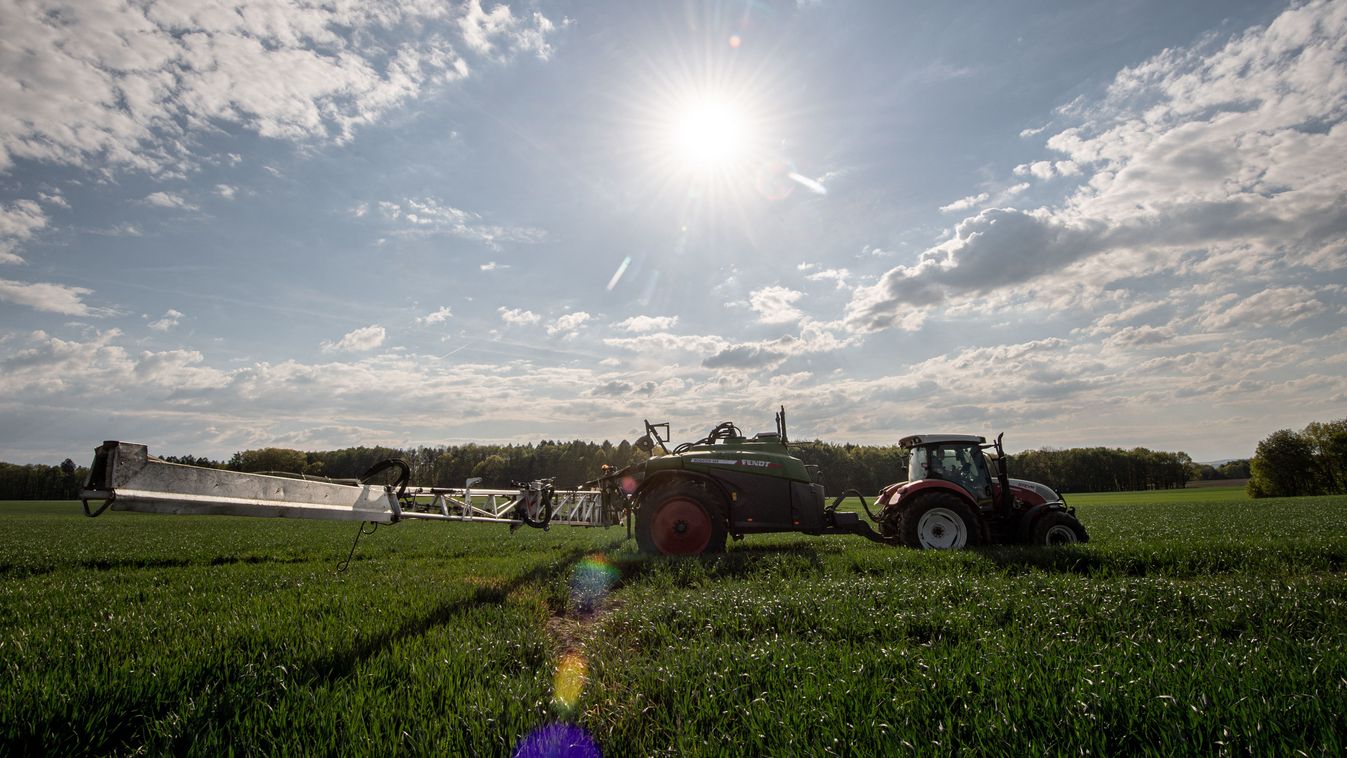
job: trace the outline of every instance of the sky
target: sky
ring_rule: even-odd
[[[913,433],[1005,433],[1009,450],[1103,445],[1187,451],[1196,461],[1246,457],[1268,433],[1347,414],[1347,2],[1006,0],[954,3],[727,0],[655,2],[234,1],[0,2],[0,461],[84,463],[103,439],[147,443],[152,453],[226,458],[239,449],[636,439],[645,420],[671,422],[675,441],[693,440],[726,419],[750,433],[772,429],[775,408],[786,405],[792,438],[886,445]]]

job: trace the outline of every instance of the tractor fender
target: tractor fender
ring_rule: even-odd
[[[963,500],[976,513],[977,503],[964,488],[950,482],[938,479],[923,479],[903,484],[895,489],[886,488],[881,494],[881,498],[887,492],[887,501],[882,504],[886,507],[897,506],[921,493],[929,491],[942,491],[951,493]]]
[[[669,483],[679,480],[691,480],[705,485],[710,491],[719,495],[726,510],[723,514],[728,524],[730,515],[728,511],[732,498],[724,483],[714,477],[698,472],[683,469],[658,472],[646,478],[640,485],[634,494],[634,499],[643,504],[646,493]]]
[[[1058,501],[1040,503],[1031,507],[1020,516],[1016,531],[1020,543],[1028,543],[1032,534],[1033,525],[1035,521],[1047,512],[1052,511],[1074,512],[1074,509],[1068,509],[1064,502]]]

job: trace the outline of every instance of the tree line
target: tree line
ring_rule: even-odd
[[[59,465],[28,464],[22,465],[0,462],[0,500],[75,500],[87,477],[88,469],[77,465],[68,458]]]
[[[1183,488],[1199,474],[1198,469],[1187,453],[1155,451],[1140,447],[1129,450],[1117,448],[1092,447],[1060,450],[1031,450],[1010,456],[1009,467],[1011,477],[1034,481],[1046,484],[1061,492],[1096,492]]]
[[[1311,423],[1298,432],[1289,429],[1277,430],[1259,443],[1250,464],[1251,476],[1246,490],[1253,498],[1336,494],[1347,494],[1347,418],[1335,421]]]
[[[1253,498],[1347,493],[1347,418],[1335,421],[1311,423],[1301,431],[1278,430],[1259,443],[1253,459],[1229,461],[1218,466],[1195,464],[1186,453],[1101,447],[1026,451],[1009,457],[1010,476],[1041,482],[1064,492],[1091,492],[1181,488],[1193,480],[1249,478],[1247,489]],[[485,488],[511,488],[514,483],[552,477],[561,489],[573,489],[600,475],[603,465],[618,469],[646,459],[646,454],[630,442],[544,441],[535,444],[427,446],[406,449],[364,446],[322,451],[264,448],[239,451],[225,462],[189,455],[163,457],[171,462],[249,472],[282,472],[356,480],[378,462],[398,457],[410,464],[412,483],[424,486],[461,487],[468,478],[480,478]],[[831,497],[851,487],[869,495],[906,476],[907,460],[901,447],[812,442],[792,444],[791,451],[812,469]],[[70,500],[76,498],[89,470],[67,459],[58,465],[0,463],[0,500]]]
[[[390,458],[404,459],[411,469],[411,483],[422,486],[461,487],[469,477],[481,478],[480,488],[510,488],[514,483],[554,477],[557,488],[573,489],[598,476],[605,465],[618,469],[645,459],[646,454],[629,442],[543,441],[534,444],[475,444],[402,448],[360,446],[327,451],[305,451],[283,448],[244,449],[223,462],[193,455],[163,456],[166,461],[246,472],[282,472],[341,479],[358,479],[377,463]],[[1159,452],[1141,448],[1127,450],[1098,447],[1061,450],[1033,450],[1010,456],[1010,472],[1013,477],[1038,481],[1064,492],[1105,491],[1176,488],[1207,474],[1184,453]],[[808,465],[831,497],[851,487],[871,496],[886,485],[906,478],[907,458],[900,447],[813,442],[793,443],[790,451]],[[75,498],[88,472],[68,459],[58,466],[0,464],[0,499],[36,499],[67,500]],[[1235,472],[1237,461],[1212,472]]]

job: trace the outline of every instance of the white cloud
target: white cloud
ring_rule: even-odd
[[[19,245],[30,238],[48,224],[49,218],[36,202],[28,199],[21,199],[8,204],[0,204],[0,263],[20,264],[25,261],[16,251]]]
[[[491,261],[479,265],[479,270],[486,272],[498,270],[510,269],[509,265],[499,263],[495,261]]]
[[[111,227],[91,229],[90,233],[100,236],[111,237],[139,237],[143,236],[142,230],[134,224],[130,223],[124,223]]]
[[[197,210],[198,206],[192,204],[187,201],[179,194],[160,191],[157,191],[145,197],[144,202],[150,205],[163,208],[185,210]]]
[[[417,323],[426,324],[435,324],[444,322],[452,316],[452,310],[447,306],[442,306],[435,311],[423,317],[416,318]]]
[[[481,242],[494,249],[499,249],[501,242],[533,244],[543,241],[547,236],[544,230],[526,226],[507,226],[485,223],[480,214],[447,205],[437,198],[428,197],[416,199],[405,199],[400,202],[380,201],[378,205],[381,214],[387,221],[399,223],[403,227],[396,234],[415,237],[443,234]],[[483,266],[482,270],[491,270],[499,266],[493,262]]]
[[[802,296],[801,292],[778,286],[769,286],[750,293],[750,306],[758,315],[759,322],[766,324],[781,324],[799,320],[803,314],[792,304]]]
[[[165,332],[178,325],[184,314],[174,309],[169,309],[163,317],[148,324],[148,327],[153,330]]]
[[[956,224],[953,237],[927,249],[916,262],[891,268],[875,285],[858,289],[847,313],[853,328],[920,327],[934,310],[1044,305],[1049,299],[1031,297],[1032,291],[1062,293],[1077,292],[1076,307],[1099,300],[1084,293],[1131,293],[1145,301],[1159,288],[1192,281],[1206,283],[1195,301],[1175,301],[1187,313],[1208,306],[1194,325],[1216,328],[1239,294],[1260,286],[1283,327],[1311,322],[1317,306],[1288,304],[1306,268],[1328,273],[1347,265],[1347,4],[1321,1],[1295,5],[1264,28],[1254,28],[1223,41],[1210,35],[1191,48],[1170,50],[1120,73],[1100,100],[1080,99],[1057,115],[1075,122],[1046,141],[1056,158],[1022,164],[1015,173],[1043,178],[1081,174],[1084,182],[1058,206],[1026,211],[1007,207],[986,209]],[[1005,193],[1003,199],[1028,187],[1027,181]],[[1251,309],[1233,308],[1235,315],[1253,316]],[[1264,326],[1274,321],[1254,318],[1245,322]]]
[[[850,271],[845,268],[836,268],[817,271],[806,275],[806,280],[815,282],[832,281],[837,289],[841,289],[845,287],[850,276]]]
[[[990,194],[986,192],[982,192],[975,195],[966,196],[958,200],[952,202],[939,208],[940,212],[951,212],[967,210],[980,204],[986,201],[990,198]]]
[[[539,315],[530,311],[522,309],[513,309],[502,306],[498,308],[498,312],[503,320],[508,324],[517,326],[534,324],[538,323],[540,319]]]
[[[677,325],[679,316],[655,316],[637,315],[613,324],[614,328],[633,333],[645,333],[657,331],[667,331]]]
[[[336,342],[324,341],[321,345],[322,351],[326,353],[339,352],[356,352],[372,350],[382,345],[386,338],[386,331],[384,327],[377,325],[372,325],[356,329],[346,334]]]
[[[219,370],[203,366],[204,356],[200,351],[176,349],[161,352],[145,351],[138,356],[134,368],[134,375],[139,380],[179,391],[207,390],[221,388],[228,383],[228,374]]]
[[[60,190],[54,190],[51,192],[39,192],[38,195],[41,201],[44,203],[68,209],[71,207],[69,203],[61,193]]]
[[[1068,160],[1064,161],[1039,160],[1031,163],[1017,165],[1012,172],[1017,176],[1030,175],[1041,180],[1047,180],[1057,177],[1077,175],[1081,173],[1079,166],[1073,161]]]
[[[180,175],[197,160],[191,138],[196,131],[230,123],[269,138],[304,141],[348,140],[356,129],[432,88],[469,76],[469,63],[455,51],[458,44],[503,60],[521,51],[548,58],[556,25],[539,12],[522,19],[496,9],[486,14],[475,1],[463,11],[457,37],[445,23],[456,12],[441,3],[386,3],[278,4],[263,0],[238,0],[228,7],[183,3],[128,4],[106,0],[65,5],[59,13],[13,12],[6,15],[6,38],[24,43],[0,48],[0,68],[13,83],[0,94],[0,172],[20,158],[74,165],[106,164]]]
[[[503,3],[493,6],[490,11],[484,11],[480,0],[470,0],[465,5],[458,23],[465,44],[479,55],[496,58],[507,58],[517,52],[530,52],[543,61],[552,55],[552,49],[547,37],[556,30],[555,24],[540,13],[534,12],[526,19],[514,16],[509,6]]]
[[[1289,326],[1326,311],[1327,307],[1316,296],[1314,290],[1301,286],[1266,289],[1244,298],[1232,293],[1211,300],[1199,309],[1199,321],[1202,326],[1209,329],[1226,329],[1239,326],[1258,326],[1269,324]]]
[[[217,184],[215,187],[215,191],[218,196],[224,199],[233,199],[236,195],[238,191],[238,188],[234,186],[225,184]]]
[[[1110,336],[1105,344],[1110,347],[1117,348],[1132,348],[1151,345],[1167,345],[1176,341],[1176,333],[1174,329],[1169,327],[1156,327],[1149,325],[1124,327]]]
[[[549,336],[560,334],[567,339],[575,337],[580,327],[592,317],[589,313],[581,311],[561,315],[553,324],[548,326],[546,331]]]
[[[645,333],[632,337],[610,337],[603,340],[606,345],[657,358],[667,358],[670,354],[686,353],[701,355],[712,354],[731,347],[731,343],[723,337],[712,335],[679,335],[666,332]]]
[[[53,283],[35,282],[31,283],[0,279],[0,301],[10,302],[33,308],[40,311],[73,316],[104,316],[109,314],[108,309],[92,308],[82,301],[85,296],[92,294],[92,290],[86,288]]]
[[[752,368],[777,369],[789,358],[837,351],[859,344],[861,338],[855,335],[840,336],[845,334],[844,324],[817,322],[806,318],[801,321],[799,335],[787,335],[769,340],[725,344],[703,360],[702,366],[709,369],[739,369]]]

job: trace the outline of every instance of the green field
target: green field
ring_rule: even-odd
[[[0,754],[508,754],[569,723],[607,754],[1091,753],[1341,755],[1347,747],[1347,497],[1251,501],[1238,491],[1181,491],[1068,497],[1093,535],[1090,545],[1058,549],[1005,548],[937,554],[876,545],[856,538],[752,537],[707,560],[645,559],[619,529],[509,532],[494,525],[412,523],[383,528],[363,539],[346,573],[333,571],[349,548],[354,524],[110,513],[88,520],[70,503],[0,505]]]
[[[1234,501],[1253,502],[1246,493],[1244,487],[1193,487],[1185,489],[1158,490],[1146,492],[1066,493],[1065,500],[1072,505],[1106,505],[1111,504],[1130,505],[1138,503],[1157,504],[1169,503],[1184,504],[1213,502],[1226,503]]]

